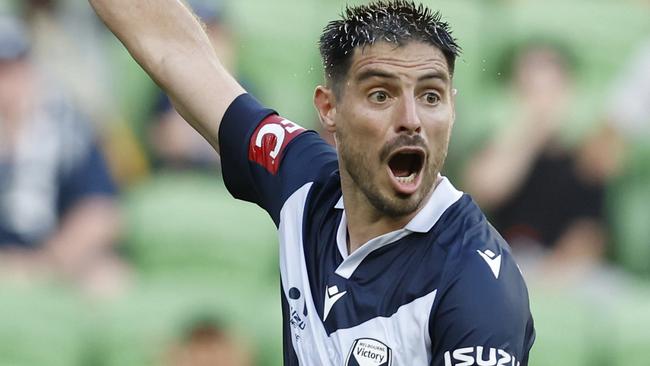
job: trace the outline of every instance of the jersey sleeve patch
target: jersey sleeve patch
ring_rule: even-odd
[[[284,152],[290,141],[306,130],[295,123],[276,115],[270,115],[263,120],[258,126],[250,139],[248,153],[248,159],[262,166],[269,172],[274,175],[278,172]]]

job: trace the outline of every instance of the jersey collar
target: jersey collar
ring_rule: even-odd
[[[414,232],[425,233],[429,231],[435,224],[440,217],[446,210],[450,206],[458,200],[462,196],[463,192],[457,190],[445,176],[439,176],[440,182],[425,205],[415,217],[406,225],[404,229]],[[344,210],[343,196],[341,196],[334,207],[337,209]]]

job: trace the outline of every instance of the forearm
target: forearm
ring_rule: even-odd
[[[533,163],[535,158],[544,145],[544,141],[537,135],[524,130],[528,126],[514,125],[513,128],[505,130],[503,134],[492,142],[469,163],[465,178],[467,188],[482,207],[489,209],[499,206],[519,187]]]
[[[179,0],[88,0],[96,12],[106,25],[120,40],[146,71],[157,72],[163,62],[163,59],[180,51],[179,46],[194,47],[202,47],[207,40],[200,24],[188,8]]]
[[[217,149],[219,144],[217,140],[219,124],[227,108],[235,97],[244,92],[231,75],[227,73],[219,61],[201,24],[190,10],[179,0],[89,0],[98,15],[127,48],[133,57],[159,86],[166,91],[183,117]]]

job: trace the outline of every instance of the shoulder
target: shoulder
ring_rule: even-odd
[[[439,245],[447,252],[450,260],[464,262],[475,256],[478,251],[483,252],[490,251],[498,255],[510,252],[510,247],[504,239],[488,221],[486,217],[478,206],[468,194],[463,194],[461,198],[448,208],[433,228],[431,234],[435,236]]]
[[[508,244],[487,220],[478,207],[467,194],[449,211],[454,220],[448,217],[446,227],[452,230],[447,235],[450,239],[442,242],[447,254],[444,273],[440,289],[439,306],[446,308],[452,307],[459,311],[459,321],[495,322],[495,316],[508,317],[508,322],[514,321],[513,317],[517,317],[517,322],[525,323],[529,315],[528,293],[524,279]]]
[[[501,350],[507,358],[521,360],[524,365],[534,338],[533,320],[530,312],[528,291],[522,275],[507,243],[489,223],[468,195],[458,204],[465,205],[457,214],[455,234],[456,240],[446,243],[447,257],[443,276],[436,301],[432,308],[429,329],[435,352],[439,356],[444,353],[454,351],[446,357],[463,359],[462,352],[473,350],[475,346],[487,349]]]
[[[530,316],[527,289],[524,279],[508,244],[487,220],[467,194],[463,199],[465,207],[459,209],[466,213],[459,216],[458,230],[463,232],[457,235],[458,240],[448,243],[446,270],[441,290],[440,306],[456,308],[459,312],[458,321],[469,321],[488,324],[503,322],[507,324],[526,324]]]
[[[458,253],[450,259],[454,260],[453,270],[449,275],[448,289],[462,298],[474,300],[482,299],[489,302],[480,307],[488,311],[495,304],[507,305],[514,305],[510,302],[501,300],[518,298],[518,308],[528,309],[528,292],[521,271],[515,260],[508,245],[490,224],[486,223],[482,228],[473,233],[468,233],[469,237],[463,242],[459,243]]]
[[[502,291],[509,289],[514,285],[525,287],[521,273],[512,254],[510,246],[489,222],[473,200],[465,194],[451,211],[452,217],[445,225],[454,232],[449,233],[450,240],[443,242],[448,254],[449,277],[462,278],[464,285],[474,287],[478,291],[484,291],[488,289],[498,289]]]

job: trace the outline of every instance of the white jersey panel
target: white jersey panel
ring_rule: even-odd
[[[280,268],[283,291],[290,307],[291,338],[294,350],[301,365],[317,365],[330,366],[341,365],[340,353],[335,349],[326,332],[318,316],[311,293],[304,256],[302,235],[304,206],[310,190],[312,183],[307,183],[291,195],[286,201],[280,212],[279,236],[280,250]]]

